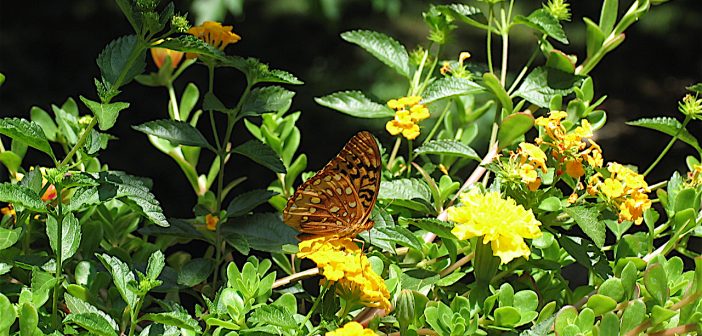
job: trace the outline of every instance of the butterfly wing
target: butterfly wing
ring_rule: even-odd
[[[377,143],[373,135],[368,132],[360,132],[349,141],[335,158],[314,176],[301,185],[289,200],[284,211],[284,222],[299,231],[304,236],[322,236],[335,235],[343,237],[354,236],[372,227],[372,223],[369,219],[372,208],[375,203],[380,182],[381,159]]]

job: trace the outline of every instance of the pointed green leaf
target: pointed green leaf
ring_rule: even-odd
[[[558,95],[565,96],[571,93],[575,87],[578,87],[584,77],[567,73],[553,68],[538,67],[528,75],[514,94],[523,98],[531,103],[541,107],[548,108],[552,98]]]
[[[228,217],[235,217],[242,216],[247,214],[259,205],[267,202],[272,197],[279,193],[268,190],[256,189],[257,190],[252,190],[237,196],[233,199],[227,208]]]
[[[91,204],[97,195],[100,201],[105,201],[115,198],[140,211],[151,221],[157,225],[165,227],[170,226],[163,213],[163,211],[158,201],[145,185],[142,179],[121,172],[110,171],[106,172],[100,172],[97,176],[97,180],[100,184],[99,189],[89,189],[83,197],[84,204]]]
[[[498,98],[498,100],[507,114],[511,114],[514,108],[513,103],[510,97],[507,93],[504,88],[500,83],[496,76],[492,73],[486,72],[483,76],[484,85]]]
[[[31,120],[39,125],[49,141],[56,141],[57,125],[48,113],[42,109],[36,106],[33,106],[30,111]]]
[[[462,157],[474,160],[480,161],[481,159],[475,151],[470,146],[458,141],[445,139],[447,140],[432,140],[415,149],[415,153],[418,155],[425,154],[433,154]]]
[[[657,117],[655,118],[644,118],[633,121],[627,122],[628,125],[647,128],[659,131],[672,137],[678,134],[678,139],[690,145],[699,152],[702,153],[702,149],[699,144],[697,139],[686,129],[682,128],[682,124],[674,118],[670,117]]]
[[[119,86],[129,83],[135,76],[140,74],[144,71],[146,64],[145,60],[146,50],[135,35],[128,35],[116,39],[109,43],[102,51],[99,55],[96,61],[101,71],[101,76],[111,84],[119,84]],[[134,53],[138,53],[135,57],[131,57]]]
[[[428,104],[445,98],[464,95],[472,95],[483,92],[484,88],[476,83],[467,79],[456,77],[445,77],[434,81],[430,84],[427,87],[422,94],[423,98],[421,103]]]
[[[430,201],[431,197],[431,192],[427,184],[423,180],[415,179],[397,179],[399,180],[386,181],[382,181],[378,196],[379,199],[391,199],[396,200],[400,199],[407,200],[420,199],[426,201]]]
[[[25,144],[30,147],[37,149],[49,155],[53,159],[55,160],[54,154],[46,137],[39,124],[24,119],[16,118],[2,118],[0,121],[0,134],[6,135],[14,140]]]
[[[274,253],[282,253],[281,247],[286,244],[298,244],[295,238],[297,231],[284,224],[279,214],[275,213],[258,213],[250,216],[241,217],[236,219],[236,225],[226,225],[222,227],[223,234],[235,233],[244,237],[248,242],[252,249]]]
[[[89,313],[69,314],[63,321],[64,324],[73,323],[87,330],[90,335],[107,336],[118,336],[117,332],[112,327],[110,323],[102,316],[96,313],[88,312]]]
[[[169,326],[173,326],[184,329],[200,333],[201,329],[197,321],[193,319],[190,315],[185,312],[177,311],[172,312],[168,312],[152,314],[146,314],[139,319],[141,320],[152,321],[158,323]]]
[[[100,316],[109,323],[113,330],[118,331],[119,327],[114,319],[110,316],[89,303],[85,301],[79,299],[65,292],[64,297],[67,307],[72,314],[90,313],[94,313]]]
[[[212,148],[201,132],[196,128],[185,122],[173,120],[157,120],[144,123],[144,124],[133,126],[134,129],[149,135],[152,135],[159,138],[167,140],[174,146],[180,145],[189,146],[194,146],[204,148]]]
[[[44,203],[36,192],[27,187],[18,184],[4,183],[0,183],[0,201],[14,204],[16,206],[20,206],[30,210],[43,213],[48,211],[47,210]]]
[[[188,287],[193,287],[205,281],[212,273],[214,269],[214,262],[212,259],[196,258],[191,260],[182,267],[177,277],[177,284]]]
[[[157,47],[189,53],[193,53],[213,57],[217,57],[224,56],[224,53],[220,50],[204,41],[199,39],[192,35],[184,35],[174,38],[169,38],[157,45]]]
[[[293,75],[285,71],[276,69],[270,69],[269,66],[252,57],[246,58],[234,55],[229,55],[219,59],[222,65],[232,67],[237,69],[245,74],[249,80],[250,84],[261,83],[265,82],[272,83],[277,83],[292,84],[296,85],[303,84],[303,82]]]
[[[338,111],[358,118],[386,118],[393,117],[396,112],[386,106],[372,101],[359,91],[344,91],[342,92],[337,92],[323,97],[315,98],[316,102],[321,105]]]
[[[259,115],[268,112],[278,112],[287,110],[290,106],[295,93],[278,86],[265,86],[267,87],[256,88],[252,90],[241,108],[241,114],[244,116],[248,116]]]
[[[128,283],[132,281],[136,281],[134,274],[130,270],[128,265],[117,258],[104,253],[97,256],[105,267],[110,273],[116,288],[125,302],[132,310],[135,309],[138,298],[136,294],[128,288]]]
[[[147,265],[146,275],[149,279],[153,281],[157,280],[162,271],[165,266],[165,261],[164,254],[159,250],[157,250],[150,255]]]
[[[93,112],[96,117],[98,121],[98,125],[100,130],[106,130],[114,126],[116,122],[119,112],[129,107],[129,103],[121,102],[112,103],[106,104],[99,103],[88,99],[82,96],[80,98],[87,107]]]
[[[514,113],[504,118],[499,128],[497,137],[500,148],[504,148],[510,145],[515,141],[520,138],[534,126],[534,119],[530,112],[519,112],[518,113]]]
[[[377,32],[364,30],[348,31],[341,34],[342,38],[347,41],[358,45],[367,51],[382,62],[392,68],[400,74],[407,78],[410,78],[410,67],[409,56],[405,48],[396,40],[384,34]]]
[[[0,293],[0,314],[3,318],[0,321],[0,333],[8,332],[10,327],[14,324],[17,316],[15,309],[10,301],[4,294]]]
[[[60,243],[58,240],[58,225],[57,220],[52,216],[48,216],[46,224],[46,231],[51,247],[55,254],[58,254],[59,247],[61,250],[61,260],[62,262],[73,256],[77,251],[80,244],[81,236],[81,228],[77,218],[71,213],[70,213],[62,219],[62,233]]]
[[[276,173],[285,173],[286,171],[282,161],[276,152],[272,150],[269,146],[257,140],[251,140],[232,149],[232,153],[240,154],[245,156],[257,163],[271,170]]]
[[[568,44],[569,43],[566,35],[562,27],[557,18],[550,14],[547,10],[542,8],[536,10],[526,17],[520,15],[514,18],[516,23],[523,24],[544,34],[546,34],[550,37],[564,44]]]
[[[593,208],[589,208],[582,206],[575,207],[571,207],[563,209],[564,212],[574,219],[577,224],[590,239],[594,242],[597,247],[602,248],[605,241],[605,226],[603,222],[598,220],[599,211]]]
[[[22,227],[18,227],[14,229],[0,228],[0,251],[8,248],[15,244],[19,239],[21,235],[22,231]]]

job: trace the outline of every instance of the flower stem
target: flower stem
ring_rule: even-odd
[[[173,87],[170,81],[167,85],[168,95],[169,93],[169,98],[171,106],[170,116],[172,120],[180,121],[180,116],[179,109],[177,101],[177,98]]]
[[[53,327],[56,329],[60,328],[61,322],[58,313],[58,305],[62,279],[62,249],[63,245],[62,224],[63,219],[62,198],[62,188],[60,183],[56,183],[55,189],[56,188],[58,204],[58,213],[56,218],[57,222],[56,239],[55,245],[56,251],[56,265],[55,276],[56,282],[53,289],[52,314]],[[55,237],[48,237],[51,239]]]
[[[395,159],[401,143],[401,138],[397,137],[393,148],[387,164],[387,167],[390,171],[394,167]]]
[[[322,290],[316,299],[307,315],[306,315],[304,320],[299,326],[297,331],[298,331],[297,335],[304,335],[303,330],[304,327],[306,323],[310,320],[311,316],[314,312],[329,288],[329,286],[327,285],[323,285]]]
[[[433,138],[439,127],[442,123],[446,115],[450,108],[452,100],[446,104],[446,106],[439,117],[436,121],[432,129],[425,139],[424,140],[422,144],[424,145],[425,144]]]
[[[659,155],[657,158],[648,168],[642,175],[647,176],[653,169],[662,159],[672,147],[673,145],[678,139],[680,135],[687,125],[691,119],[690,115],[686,117],[682,124],[668,144]]]

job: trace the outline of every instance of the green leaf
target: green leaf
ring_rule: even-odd
[[[139,334],[139,336],[171,336],[192,335],[192,332],[181,332],[181,330],[173,326],[165,326],[162,324],[150,324],[143,329]],[[208,318],[208,324],[213,325],[210,320]],[[231,335],[230,333],[226,335]]]
[[[483,74],[483,82],[486,87],[498,98],[498,100],[507,114],[511,114],[514,108],[513,103],[510,97],[507,93],[504,88],[500,83],[496,76],[491,73],[487,72]]]
[[[0,228],[0,251],[8,248],[15,244],[19,239],[21,235],[22,231],[22,227],[18,227],[14,229]]]
[[[4,83],[6,79],[6,76],[4,74],[0,73],[0,85],[1,87]],[[1,328],[0,330],[2,330]]]
[[[42,335],[43,333],[39,330],[37,326],[39,321],[37,309],[30,303],[25,303],[20,306],[19,311],[19,336],[29,336]]]
[[[682,124],[674,118],[670,117],[657,117],[655,118],[644,118],[633,121],[627,122],[628,125],[653,129],[673,137],[678,133],[678,139],[690,145],[699,152],[702,153],[702,149],[699,144],[695,136],[689,133],[687,129],[682,128]]]
[[[282,253],[282,246],[286,244],[297,244],[295,237],[298,232],[284,224],[279,214],[273,213],[258,213],[250,216],[241,217],[236,219],[236,225],[230,225],[222,226],[222,230],[225,234],[234,233],[241,235],[247,240],[251,248],[256,250],[274,253]]]
[[[390,67],[406,78],[410,78],[410,67],[409,56],[405,48],[399,42],[388,36],[378,32],[364,30],[348,31],[341,34],[342,39],[360,46],[382,62]]]
[[[640,324],[644,321],[646,312],[646,306],[641,299],[638,299],[629,304],[624,311],[621,318],[621,327],[620,334],[626,334],[626,333]]]
[[[58,128],[56,124],[49,114],[41,108],[33,106],[30,111],[31,120],[36,123],[40,126],[43,132],[49,141],[55,141]]]
[[[88,331],[90,335],[109,336],[116,336],[118,335],[116,331],[104,317],[94,312],[86,312],[88,313],[70,314],[63,320],[64,324],[72,323],[80,326]]]
[[[602,318],[600,324],[600,335],[619,335],[619,321],[618,316],[611,312],[607,312]]]
[[[667,276],[664,267],[660,264],[656,263],[648,267],[648,269],[644,272],[643,281],[645,287],[648,292],[655,300],[658,305],[664,305],[669,296],[669,290]]]
[[[700,94],[702,94],[702,82],[700,82],[686,87],[686,90]]]
[[[541,107],[548,108],[552,98],[558,95],[565,96],[571,93],[580,83],[584,77],[567,73],[553,68],[538,67],[528,75],[514,94],[523,98],[531,103]]]
[[[507,327],[511,327],[516,326],[521,319],[521,315],[518,309],[510,306],[502,307],[497,308],[494,312],[495,324],[498,326]]]
[[[445,139],[447,140],[432,140],[415,149],[415,153],[418,155],[425,154],[436,154],[441,155],[456,156],[470,159],[480,161],[481,159],[475,151],[469,146],[459,141]]]
[[[128,265],[117,258],[104,253],[102,254],[96,255],[111,275],[116,288],[125,302],[132,311],[135,309],[138,298],[136,294],[128,288],[128,283],[136,280]]]
[[[58,224],[56,219],[52,216],[48,216],[46,223],[46,231],[52,249],[57,256],[58,254],[59,247],[61,251],[61,260],[62,262],[73,256],[77,251],[80,245],[81,235],[81,227],[77,219],[72,212],[63,218],[62,225],[62,233],[60,243],[58,240]]]
[[[119,112],[129,107],[129,103],[122,102],[118,102],[105,104],[99,103],[88,99],[82,96],[80,98],[87,107],[93,112],[97,119],[98,123],[99,129],[104,131],[113,127],[116,122]]]
[[[433,218],[419,218],[421,219],[400,217],[399,222],[403,225],[410,224],[419,228],[426,231],[431,232],[442,238],[449,239],[457,239],[451,232],[453,228],[453,224],[448,222]]]
[[[49,155],[55,161],[55,157],[47,138],[41,128],[37,123],[18,118],[2,118],[0,121],[0,134],[6,135],[14,140],[25,144],[30,147],[37,149]]]
[[[15,309],[10,301],[4,294],[0,293],[0,314],[3,318],[0,321],[0,333],[8,332],[10,327],[14,324],[17,316]]]
[[[495,33],[497,33],[496,29],[480,22],[471,17],[475,16],[479,14],[483,14],[481,10],[476,7],[463,4],[451,4],[449,5],[441,5],[435,6],[437,10],[460,20],[474,27],[485,30],[490,30]],[[484,18],[484,14],[480,16]]]
[[[582,206],[578,206],[576,207],[571,207],[563,209],[564,212],[574,219],[577,224],[583,231],[594,243],[597,247],[601,248],[604,246],[605,238],[605,226],[603,222],[598,220],[599,211],[594,208],[590,208]]]
[[[268,112],[279,112],[287,110],[290,106],[295,93],[278,86],[265,86],[267,87],[256,88],[252,90],[241,108],[242,116],[253,116]]]
[[[431,82],[426,88],[422,94],[423,98],[422,103],[427,104],[446,98],[464,95],[472,95],[480,93],[484,91],[484,88],[476,83],[467,79],[456,77],[445,77]]]
[[[21,165],[22,158],[13,152],[11,151],[7,151],[3,152],[0,152],[0,160],[7,168],[11,172],[17,172]]]
[[[526,17],[520,15],[514,18],[516,23],[523,24],[544,34],[564,44],[568,44],[569,43],[566,35],[562,27],[557,18],[550,14],[547,10],[542,8],[536,10]]]
[[[124,173],[111,171],[101,172],[97,175],[97,180],[100,184],[100,188],[89,191],[85,197],[88,201],[93,200],[95,196],[99,196],[99,201],[106,201],[110,199],[116,198],[137,209],[143,213],[149,220],[158,225],[165,227],[169,226],[168,222],[163,214],[160,204],[150,192],[141,179]]]
[[[91,313],[97,314],[103,318],[115,331],[119,330],[119,327],[113,318],[104,312],[87,302],[79,299],[67,293],[64,294],[64,299],[67,307],[72,314]]]
[[[614,310],[617,305],[617,301],[608,296],[600,294],[594,294],[588,298],[586,306],[589,308],[598,316],[603,314]]]
[[[194,287],[207,279],[211,274],[215,266],[212,259],[197,258],[191,260],[183,266],[180,272],[178,273],[177,282],[180,285],[188,287]]]
[[[157,250],[151,254],[149,258],[146,271],[146,275],[150,280],[155,281],[159,276],[163,270],[165,263],[164,254],[159,250]]]
[[[272,197],[279,193],[271,191],[270,190],[256,189],[257,190],[252,190],[237,196],[233,199],[227,208],[228,217],[239,217],[247,214],[259,205],[265,203]]]
[[[132,127],[136,130],[159,138],[167,140],[174,146],[182,145],[187,146],[194,146],[204,148],[213,148],[198,129],[186,122],[173,120],[156,120]]]
[[[146,64],[145,60],[146,50],[135,35],[128,35],[116,39],[109,43],[102,51],[99,55],[96,61],[101,71],[102,76],[108,83],[123,85],[128,83],[136,76],[144,72]],[[132,59],[129,58],[134,52],[138,52],[137,56]],[[121,79],[119,76],[124,72]]]
[[[0,183],[0,201],[4,202],[11,203],[15,206],[20,206],[29,210],[45,213],[47,210],[44,203],[36,192],[27,187],[17,184],[6,183]]]
[[[269,146],[257,140],[250,140],[232,149],[232,153],[240,154],[267,168],[276,173],[285,173],[286,171],[282,161],[276,152],[272,150]]]
[[[166,325],[193,331],[200,333],[201,329],[197,321],[192,318],[188,313],[179,311],[173,311],[153,314],[155,313],[146,314],[139,319],[142,320],[147,320]]]
[[[297,328],[297,323],[293,317],[285,308],[274,305],[263,305],[253,311],[248,321],[256,325],[266,325],[277,326],[289,330],[293,330]]]
[[[386,181],[382,181],[381,184],[378,196],[379,199],[400,199],[409,200],[420,199],[426,201],[430,201],[431,195],[431,191],[424,180],[414,179],[397,179],[399,180]]]
[[[619,2],[618,0],[604,0],[601,11],[599,23],[599,27],[604,35],[609,35],[612,31],[616,22],[618,10]]]
[[[358,118],[387,118],[395,116],[395,111],[384,105],[379,104],[370,100],[359,91],[341,91],[322,97],[315,98],[316,102],[321,105]]]
[[[157,45],[157,47],[189,53],[193,53],[206,56],[215,57],[219,57],[224,56],[224,52],[200,39],[199,39],[192,35],[184,35],[174,38],[170,38]]]
[[[518,112],[507,116],[502,121],[498,131],[498,143],[501,148],[504,148],[510,145],[515,141],[520,138],[534,126],[534,119],[530,112]]]
[[[422,241],[418,238],[409,230],[401,226],[395,226],[391,227],[378,228],[379,232],[384,233],[376,239],[378,239],[395,243],[415,250],[416,251],[422,251]]]
[[[296,85],[303,84],[303,82],[293,75],[285,71],[276,69],[270,69],[269,66],[252,57],[248,58],[244,58],[239,56],[230,55],[219,59],[222,65],[225,66],[233,67],[246,74],[250,84],[263,83],[261,82],[292,84]]]
[[[149,235],[162,235],[180,238],[185,239],[196,239],[205,240],[205,239],[201,232],[196,230],[191,223],[178,219],[170,219],[170,227],[150,226],[143,227],[138,231],[142,234]]]

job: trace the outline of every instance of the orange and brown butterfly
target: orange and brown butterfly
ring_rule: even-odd
[[[300,232],[299,239],[306,239],[322,236],[353,237],[362,232],[371,229],[374,223],[370,218],[371,212],[376,200],[381,179],[381,161],[380,152],[375,138],[370,132],[362,131],[350,139],[337,156],[312,177],[299,186],[288,202],[283,214],[283,219],[285,223]]]

